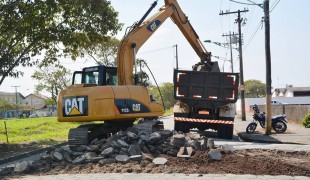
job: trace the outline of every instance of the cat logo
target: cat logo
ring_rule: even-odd
[[[140,105],[141,104],[133,104],[132,107],[133,111],[138,112],[141,110]]]
[[[161,22],[158,20],[157,20],[153,22],[148,25],[147,28],[149,31],[153,32],[160,26]]]
[[[87,116],[88,114],[88,97],[86,96],[78,96],[74,97],[67,97],[63,99],[63,115],[64,117],[73,116]]]

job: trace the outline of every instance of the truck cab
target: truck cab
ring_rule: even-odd
[[[118,85],[117,72],[117,68],[115,67],[110,67],[102,65],[98,66],[96,66],[83,68],[83,70],[81,71],[76,71],[73,73],[72,84],[72,85],[77,84],[85,84],[102,86],[109,85]]]

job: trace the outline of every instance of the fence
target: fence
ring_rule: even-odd
[[[287,116],[287,118],[290,122],[300,124],[303,119],[307,113],[308,114],[310,111],[310,105],[294,105],[286,104],[283,104],[279,105],[272,105],[272,115],[282,114],[286,114]],[[258,105],[258,106],[261,111],[261,112],[265,112],[265,105]],[[250,112],[253,113],[252,106],[250,106],[251,108]]]

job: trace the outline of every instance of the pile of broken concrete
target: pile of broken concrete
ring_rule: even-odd
[[[42,171],[43,172],[51,168],[65,163],[74,165],[90,163],[98,163],[103,166],[107,164],[118,163],[127,163],[131,161],[135,161],[139,162],[146,159],[157,165],[165,164],[169,161],[165,158],[161,157],[161,154],[165,154],[170,156],[182,158],[190,158],[197,151],[208,151],[210,161],[215,160],[220,160],[222,156],[222,152],[232,152],[234,151],[233,147],[227,145],[223,147],[215,149],[213,140],[202,136],[196,133],[192,133],[182,134],[175,131],[165,130],[149,133],[134,131],[133,129],[125,132],[121,131],[105,139],[95,139],[88,145],[71,146],[67,145],[59,148],[48,150],[44,156],[42,156],[40,160],[32,162],[22,162],[15,165],[14,169],[0,169],[0,173],[8,173],[9,171],[22,172],[26,172],[30,170]]]

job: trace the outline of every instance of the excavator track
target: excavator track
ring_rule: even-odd
[[[82,125],[77,128],[70,129],[69,131],[68,138],[68,142],[70,146],[87,145],[94,139],[98,137],[99,138],[103,137],[107,137],[110,135],[109,134],[113,133],[114,128],[106,124],[85,124],[87,125]]]
[[[68,142],[70,146],[88,145],[90,142],[96,138],[106,138],[116,133],[121,130],[125,131],[130,127],[132,127],[138,131],[142,131],[150,133],[158,130],[163,129],[163,123],[157,119],[155,120],[144,120],[139,123],[135,125],[133,125],[133,121],[130,122],[126,121],[117,121],[112,123],[110,122],[102,124],[90,124],[82,125],[77,128],[70,129],[69,131],[68,138]]]
[[[68,139],[69,146],[70,145],[87,145],[88,143],[88,132],[89,128],[85,127],[86,128],[74,128],[69,130]]]

